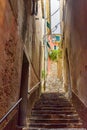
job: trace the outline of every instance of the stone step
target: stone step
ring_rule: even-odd
[[[51,119],[36,119],[36,121],[33,117],[31,120],[30,118],[30,123],[50,123],[54,124],[57,123],[55,124],[62,123],[80,123],[82,122],[78,119],[55,119],[57,120]]]
[[[44,120],[42,121],[47,120],[82,120],[77,116],[79,115],[74,114],[76,115],[66,115],[68,116],[60,115],[55,115],[51,116],[49,115],[45,115],[40,117],[38,116],[39,117],[33,116],[27,120],[30,122],[30,120]]]
[[[75,111],[75,108],[71,106],[67,106],[59,105],[52,105],[54,106],[50,105],[49,106],[47,105],[43,106],[35,106],[31,109],[34,110],[36,109],[37,110],[41,109],[40,110],[46,109],[47,110],[54,109],[52,110],[59,109],[57,110],[62,109],[66,109],[64,110],[70,109],[74,109]]]
[[[68,120],[71,116],[71,118],[76,117],[78,118],[78,114],[66,114],[68,115],[64,114],[33,114],[32,117],[36,117],[41,118],[39,117],[44,118],[55,118],[53,119],[58,118],[60,117],[61,118],[68,118]]]
[[[33,108],[32,113],[37,113],[35,112],[40,113],[38,112],[42,113],[46,112],[44,113],[49,112],[47,113],[52,112],[61,112],[59,113],[63,112],[67,112],[65,113],[70,112],[76,112],[76,110],[74,109],[47,109],[49,110],[45,109],[34,109]]]
[[[82,127],[82,123],[57,123],[59,124],[55,123],[53,124],[51,123],[31,123],[30,125],[30,129],[31,127],[44,128],[81,128]]]
[[[45,115],[39,116],[41,115],[36,116],[38,115],[34,115],[31,117],[38,120],[39,119],[46,119],[51,120],[49,119],[60,120],[67,120],[67,119],[71,120],[71,119],[75,120],[79,118],[77,114],[70,115],[62,114],[57,115],[55,114],[51,115],[53,114],[49,115],[51,114],[47,115]]]
[[[61,110],[75,110],[74,107],[36,107],[31,110],[34,110],[40,111],[45,110],[50,110],[48,111],[52,110],[56,110],[55,111],[59,110],[63,111]]]
[[[76,114],[76,111],[71,111],[73,110],[69,111],[71,110],[67,111],[69,110],[57,111],[52,111],[54,110],[50,111],[52,110],[48,111],[44,111],[46,110],[41,111],[37,111],[33,110],[32,113],[32,115],[35,115],[36,113],[37,117],[39,113],[40,115],[49,114]]]
[[[35,105],[34,108],[38,108],[47,107],[56,107],[54,108],[61,107],[72,107],[72,105],[70,104],[37,104],[39,105]]]
[[[65,102],[69,102],[69,101],[63,98],[59,99],[59,98],[55,99],[50,99],[52,100],[48,99],[40,99],[36,102],[38,103],[39,101],[41,104],[42,100],[44,103],[51,102],[56,102],[54,101],[62,103],[59,101]]]
[[[68,102],[69,102],[69,101],[63,98],[59,98],[55,99],[50,99],[52,100],[48,99],[39,99],[36,104],[40,102],[40,104],[43,100],[44,103],[51,102],[55,102],[53,101],[60,102],[61,101],[65,103]]]
[[[62,128],[64,129],[60,128],[39,128],[31,127],[25,130],[87,130],[84,128]]]
[[[56,102],[50,102],[52,103],[48,102],[46,103],[42,102],[42,103],[35,104],[35,106],[41,105],[39,106],[45,106],[46,104],[46,107],[49,103],[49,106],[55,106],[53,105],[62,106],[71,106],[69,107],[73,106],[68,102],[64,103],[66,102],[60,102],[62,103],[58,102],[54,103]]]

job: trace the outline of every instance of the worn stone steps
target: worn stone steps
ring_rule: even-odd
[[[64,94],[54,93],[44,93],[44,95],[43,93],[38,101],[37,101],[32,110],[31,117],[30,117],[28,122],[29,130],[41,130],[52,129],[56,129],[63,128],[61,129],[70,128],[82,128],[83,130],[83,125],[80,118],[73,105],[73,104],[64,97]]]

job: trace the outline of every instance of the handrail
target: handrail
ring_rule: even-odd
[[[16,107],[22,100],[22,98],[21,98],[13,105],[15,106],[12,106],[10,110],[0,119],[0,125],[6,118]],[[27,93],[30,95],[40,86],[38,86],[41,82],[42,81],[38,82],[35,86],[34,85],[32,89],[29,89],[31,90]]]
[[[30,95],[40,86],[38,86],[41,82],[42,81],[38,82],[34,87],[33,85],[33,89],[32,87],[28,92],[29,96]]]
[[[11,107],[11,108],[0,120],[0,125],[6,118],[16,107],[22,100],[22,98],[20,98],[15,104],[15,105]]]

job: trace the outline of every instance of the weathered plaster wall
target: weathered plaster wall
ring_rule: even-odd
[[[40,54],[41,48],[40,50],[42,39],[42,28],[41,30],[42,20],[41,5],[41,1],[38,1],[38,14],[36,15],[31,15],[31,1],[25,1],[26,8],[25,6],[24,8],[24,1],[22,0],[20,1],[19,2],[19,19],[18,17],[19,21],[19,31],[22,38],[23,38],[22,35],[22,31],[24,32],[25,30],[25,36],[23,40],[24,46],[24,50],[28,59],[29,63],[30,63],[29,70],[30,70],[29,75],[30,76],[29,79],[30,83],[29,81],[29,89],[33,87],[39,80],[40,72],[40,65],[41,57],[40,56],[41,52]],[[26,23],[24,22],[23,21],[25,16],[26,20]],[[23,23],[24,23],[24,28],[23,26]],[[24,12],[26,13],[23,13]],[[20,15],[21,14],[23,15]],[[25,25],[26,24],[26,27]],[[24,34],[23,35],[24,37]]]
[[[29,74],[27,75],[29,80],[28,82],[29,86],[28,85],[29,91],[40,79],[40,74],[41,48],[40,50],[42,37],[41,32],[41,17],[42,19],[41,10],[41,1],[38,2],[39,10],[40,10],[37,16],[33,15],[31,15],[31,1],[27,0],[20,0],[16,1],[8,0],[0,0],[0,118],[17,102],[20,96],[21,81],[22,77],[21,76],[23,60],[23,52],[25,53],[27,60],[29,64]],[[17,112],[15,115],[15,112],[12,116],[12,113],[10,116],[11,118],[8,117],[6,121],[10,123],[5,127],[10,130],[11,126],[12,124],[14,128],[14,130],[16,125],[15,122],[17,123],[17,120],[15,121],[14,115],[18,116]],[[36,94],[28,98],[29,103],[29,107],[28,110],[30,110],[33,102],[39,94],[37,89],[37,91]],[[3,123],[2,125],[0,124],[1,129],[3,129]],[[7,123],[5,121],[4,128]],[[23,99],[22,103],[24,101]],[[25,108],[27,107],[26,105]]]
[[[64,58],[65,62],[64,63],[64,80],[66,88],[67,88],[68,84],[72,87],[72,89],[77,96],[78,94],[79,99],[87,106],[87,72],[87,59],[86,61],[87,53],[87,12],[87,1],[85,0],[76,0],[76,2],[72,0],[67,0],[65,5],[64,20],[64,35],[65,33],[64,40]]]
[[[19,0],[18,3],[18,16],[19,34],[22,40],[23,44],[23,49],[26,55],[27,59],[29,63],[29,69],[28,80],[29,78],[28,83],[28,91],[31,91],[29,90],[40,81],[40,77],[41,65],[40,66],[41,60],[41,53],[42,31],[41,27],[42,23],[42,18],[41,5],[41,1],[38,1],[38,14],[36,15],[32,15],[31,10],[31,1],[25,0]],[[30,115],[32,106],[37,98],[38,98],[40,93],[39,94],[39,89],[37,90],[36,88],[35,92],[30,95],[26,96],[29,98],[25,99],[28,101],[27,107],[28,111],[28,115]]]
[[[18,34],[17,23],[17,18],[14,16],[13,11],[8,0],[0,0],[0,118],[6,114],[6,113],[14,104],[19,99],[20,87],[20,81],[21,75],[20,77],[21,72],[22,56],[22,50],[21,52],[22,45],[19,38]],[[6,120],[9,121],[9,118]],[[17,10],[16,7],[15,10]],[[1,128],[1,124],[0,126]]]

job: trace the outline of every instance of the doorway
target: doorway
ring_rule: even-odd
[[[67,86],[67,95],[70,100],[72,97],[72,93],[71,82],[70,75],[70,71],[69,58],[67,48],[66,49],[65,53],[66,57],[66,70],[67,80],[67,84],[66,82]]]
[[[28,98],[27,100],[28,95],[27,97],[28,91],[28,82],[29,68],[29,63],[27,58],[25,54],[26,53],[23,53],[23,57],[22,70],[21,79],[20,94],[20,98],[22,98],[22,102],[20,103],[19,110],[19,118],[18,123],[19,127],[22,127],[20,128],[25,127],[26,123],[27,111],[27,106]]]

